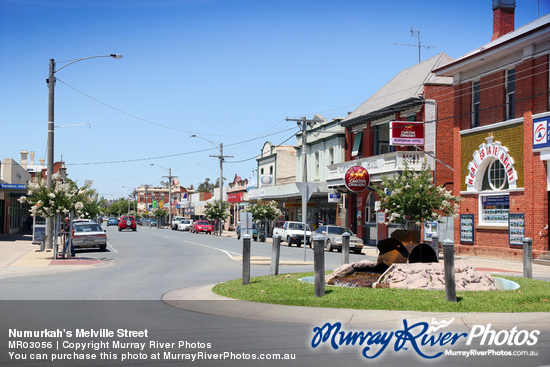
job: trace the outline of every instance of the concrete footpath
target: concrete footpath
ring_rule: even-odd
[[[308,308],[296,306],[283,306],[234,300],[216,295],[211,291],[213,285],[207,285],[174,290],[163,295],[163,301],[175,307],[198,312],[230,317],[315,325],[320,320],[338,320],[347,325],[367,325],[371,327],[389,328],[394,327],[405,318],[411,323],[416,320],[431,322],[432,317],[447,319],[455,318],[460,321],[453,324],[466,330],[479,323],[488,323],[501,328],[518,324],[525,328],[533,328],[543,330],[550,330],[550,313],[516,313],[512,318],[506,317],[499,313],[445,313],[441,314],[417,312]],[[30,235],[10,235],[0,237],[0,279],[4,278],[82,270],[117,264],[110,261],[90,258],[78,253],[76,257],[68,259],[54,259],[52,250],[41,252],[40,246],[32,244]],[[465,262],[478,270],[490,274],[522,277],[523,273],[523,262],[509,260],[456,255],[454,260]],[[533,264],[532,269],[533,278],[550,281],[550,265]],[[256,258],[254,262],[257,266],[269,266],[269,258]],[[367,247],[363,252],[368,256],[377,257],[376,247]],[[235,237],[234,232],[225,232],[224,237]],[[303,262],[288,262],[287,265],[303,265]],[[222,306],[219,301],[225,301]]]

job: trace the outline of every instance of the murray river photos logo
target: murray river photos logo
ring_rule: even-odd
[[[360,347],[362,356],[369,359],[376,358],[386,351],[392,349],[396,352],[405,351],[412,349],[420,356],[427,359],[434,359],[442,356],[447,348],[454,345],[460,341],[464,341],[467,346],[477,343],[482,346],[534,346],[538,341],[539,330],[528,331],[524,330],[518,330],[516,326],[510,330],[493,330],[491,324],[483,325],[474,325],[469,333],[464,332],[458,333],[440,331],[452,324],[453,320],[436,322],[433,318],[431,325],[426,322],[420,322],[410,325],[406,319],[403,320],[403,329],[394,331],[343,331],[341,323],[327,323],[320,327],[314,327],[314,333],[311,343],[312,348],[316,348],[323,344],[328,345],[335,350],[345,346]],[[440,351],[433,352],[434,347],[441,347]],[[430,348],[431,353],[425,352],[426,348]]]

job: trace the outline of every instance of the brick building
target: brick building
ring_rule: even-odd
[[[549,195],[550,140],[548,134],[550,123],[549,95],[550,15],[542,17],[518,29],[514,29],[514,16],[515,2],[510,0],[494,0],[493,5],[493,35],[489,43],[436,70],[435,75],[453,78],[453,92],[446,97],[439,95],[439,107],[445,109],[442,114],[450,117],[438,121],[438,158],[455,168],[453,172],[438,164],[436,172],[438,184],[447,183],[447,187],[452,187],[454,194],[462,197],[460,216],[455,222],[454,242],[458,252],[514,258],[522,258],[522,237],[533,238],[533,256],[548,253]]]
[[[406,163],[411,170],[420,170],[425,159],[432,169],[435,165],[434,155],[439,157],[438,144],[439,134],[448,135],[448,131],[442,131],[436,120],[447,121],[443,118],[452,112],[452,105],[443,97],[452,91],[452,78],[435,76],[432,71],[454,61],[443,52],[429,59],[403,70],[342,121],[340,125],[346,128],[346,139],[345,162],[337,164],[329,165],[329,174],[327,180],[328,188],[344,193],[348,215],[346,225],[369,245],[376,245],[379,240],[387,238],[394,230],[398,229],[398,225],[385,226],[383,213],[381,219],[376,212],[375,203],[379,198],[373,187],[380,184],[384,176],[396,176],[403,170]],[[352,192],[346,187],[344,177],[347,170],[355,166],[364,167],[370,174],[370,184],[367,189],[360,192]],[[415,126],[420,129],[419,139],[397,143],[392,139],[397,137],[395,122],[407,122],[406,126]],[[437,98],[443,99],[441,105]],[[451,176],[442,179],[451,180]]]

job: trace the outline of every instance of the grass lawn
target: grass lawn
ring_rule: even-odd
[[[413,290],[361,288],[353,288],[329,286],[325,287],[326,295],[322,297],[315,297],[315,285],[302,282],[297,279],[315,275],[311,273],[291,273],[274,276],[267,276],[252,278],[250,284],[243,286],[241,279],[234,280],[216,285],[213,289],[214,293],[226,297],[250,301],[286,305],[317,307],[380,310],[393,310],[435,312],[504,312],[508,313],[527,312],[550,312],[550,282],[516,277],[501,277],[515,281],[520,285],[520,289],[509,291],[491,291],[457,292],[458,303],[446,302],[445,291]]]

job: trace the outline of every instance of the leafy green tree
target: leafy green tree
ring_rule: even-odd
[[[420,226],[423,221],[441,221],[442,216],[456,216],[457,211],[460,198],[452,195],[450,190],[434,185],[432,173],[425,161],[420,171],[413,171],[406,165],[402,173],[392,178],[382,177],[382,186],[376,189],[380,199],[379,206],[387,215],[387,224],[394,223],[401,224],[402,228],[407,229],[414,229],[414,226]]]
[[[216,186],[216,185],[210,182],[210,178],[206,178],[204,182],[199,184],[197,190],[197,192],[208,192],[213,193]]]

